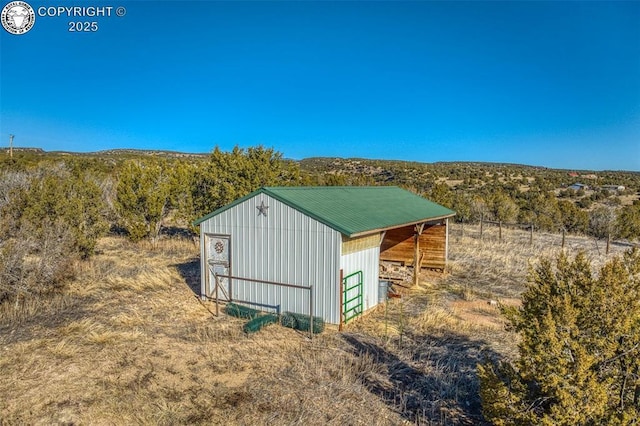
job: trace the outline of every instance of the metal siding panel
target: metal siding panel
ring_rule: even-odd
[[[232,275],[314,287],[314,314],[331,323],[339,323],[339,313],[337,289],[338,283],[339,248],[341,243],[341,234],[325,225],[265,194],[257,195],[201,223],[201,233],[231,234]],[[233,283],[233,298],[245,300],[260,304],[279,304],[282,312],[286,310],[309,314],[309,291],[263,284]],[[266,217],[258,214],[257,206],[262,202],[269,206]]]
[[[372,308],[378,304],[379,281],[379,247],[374,247],[341,256],[341,266],[345,276],[358,271],[363,271],[363,286],[364,300],[363,302],[365,310]]]

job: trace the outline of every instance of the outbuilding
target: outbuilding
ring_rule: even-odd
[[[403,263],[414,267],[414,275],[424,268],[445,269],[448,253],[448,219],[455,215],[453,211],[403,189],[393,186],[372,186],[368,187],[263,187],[217,210],[195,222],[200,227],[201,263],[201,297],[244,303],[267,311],[282,312],[287,311],[318,316],[328,323],[341,324],[375,306],[384,299],[379,280],[379,265],[381,260]]]
[[[576,191],[581,190],[587,190],[590,188],[586,185],[581,183],[575,183],[570,186],[568,188]]]

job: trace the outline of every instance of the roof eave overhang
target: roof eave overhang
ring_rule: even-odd
[[[352,238],[364,236],[376,233],[383,232],[388,230],[406,227],[424,223],[433,222],[449,218],[455,216],[455,212],[450,214],[435,217],[425,218],[420,220],[379,228],[357,232],[349,234],[345,234],[346,237]]]

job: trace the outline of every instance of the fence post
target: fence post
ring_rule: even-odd
[[[309,288],[310,297],[309,295],[310,305],[310,321],[309,323],[310,339],[313,340],[313,331],[314,333],[313,327],[314,307],[314,302],[313,293],[314,293],[313,289],[313,285],[310,285]]]
[[[215,287],[215,291],[216,309],[216,317],[219,317],[219,296],[218,292],[219,284],[219,278],[217,273],[214,274]]]
[[[502,242],[502,222],[500,219],[499,224],[499,241]]]
[[[608,255],[609,253],[610,247],[611,235],[610,232],[607,236],[606,246],[606,250],[605,254]]]
[[[533,244],[533,223],[530,223],[530,246],[534,245]]]
[[[565,247],[565,229],[563,226],[562,231],[562,242],[561,246],[563,250]]]
[[[482,241],[483,237],[483,229],[484,219],[484,215],[481,216],[480,225],[480,238]]]

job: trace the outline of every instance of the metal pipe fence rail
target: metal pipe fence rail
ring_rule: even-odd
[[[233,280],[237,280],[249,283],[264,284],[299,289],[309,291],[309,328],[310,338],[313,339],[314,298],[313,289],[313,285],[305,286],[260,279],[241,277],[230,275],[220,274],[213,272],[216,287],[215,290],[216,316],[219,316],[219,304],[218,289],[222,290],[227,298],[228,302],[233,302],[234,300],[229,296],[233,293],[232,288],[233,284]],[[228,296],[220,283],[220,278],[224,278],[228,279],[229,287],[229,294]],[[237,302],[248,303],[253,303],[248,301],[236,300]]]

